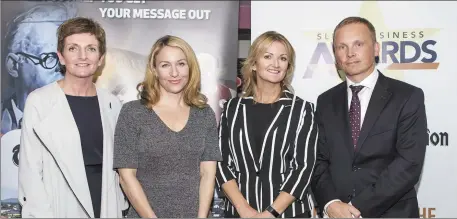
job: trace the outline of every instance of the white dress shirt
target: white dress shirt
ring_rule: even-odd
[[[359,83],[356,83],[352,81],[347,77],[346,78],[347,83],[348,103],[348,111],[349,113],[352,96],[352,91],[350,87],[352,85],[356,86],[360,85],[364,86],[362,90],[358,93],[358,95],[360,102],[361,111],[360,130],[362,127],[363,123],[368,106],[375,86],[379,76],[379,71],[375,68],[373,72],[367,77]],[[327,213],[327,209],[330,204],[336,201],[342,201],[338,199],[336,199],[329,201],[324,207],[324,214],[328,217]]]
[[[347,84],[348,100],[348,113],[349,111],[352,98],[352,91],[350,87],[352,85],[356,86],[360,85],[364,86],[362,90],[358,93],[358,96],[360,101],[361,113],[361,118],[360,125],[362,126],[371,96],[379,76],[379,73],[375,67],[375,70],[367,77],[362,81],[360,83],[356,83],[352,82],[349,78],[346,77]]]

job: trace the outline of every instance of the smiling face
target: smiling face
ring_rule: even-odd
[[[375,57],[379,55],[379,44],[373,41],[372,34],[367,26],[362,23],[351,23],[343,26],[335,32],[334,44],[336,63],[346,74],[348,78],[364,78],[370,74],[375,69]]]
[[[257,84],[265,83],[280,84],[285,78],[289,63],[288,53],[286,48],[282,42],[274,41],[268,48],[265,53],[260,56],[256,61],[255,66],[254,64],[253,69],[256,73]]]
[[[64,48],[62,53],[58,52],[59,59],[61,64],[65,65],[66,71],[66,75],[73,76],[79,78],[86,78],[93,77],[98,67],[102,64],[104,56],[105,55],[101,56],[99,49],[99,42],[95,36],[89,33],[80,33],[71,35],[65,38]]]
[[[187,84],[189,80],[190,73],[189,66],[187,59],[184,53],[180,48],[168,46],[166,46],[160,50],[155,59],[155,70],[157,73],[158,78],[161,89],[167,92],[175,94],[181,93]]]

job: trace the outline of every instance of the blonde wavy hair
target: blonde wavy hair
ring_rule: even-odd
[[[146,67],[146,72],[144,81],[138,84],[137,89],[139,93],[138,95],[141,103],[151,110],[160,99],[160,88],[159,79],[156,70],[156,57],[161,50],[166,46],[178,48],[182,50],[186,57],[189,68],[189,81],[183,89],[183,99],[186,104],[190,106],[194,106],[200,108],[207,106],[207,97],[201,93],[201,74],[199,65],[195,53],[189,44],[181,38],[174,36],[166,35],[155,42],[148,57],[148,63]]]
[[[295,52],[292,46],[288,40],[281,34],[277,32],[273,31],[267,31],[255,39],[250,48],[246,60],[242,64],[241,73],[243,78],[242,97],[252,96],[256,97],[257,76],[256,71],[253,70],[253,67],[260,58],[267,50],[273,42],[278,42],[282,43],[286,47],[288,58],[289,65],[288,66],[285,77],[281,83],[281,87],[282,91],[287,90],[293,92],[293,87],[292,89],[291,83],[295,66]]]

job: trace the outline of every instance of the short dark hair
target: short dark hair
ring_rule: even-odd
[[[57,35],[58,43],[57,47],[58,51],[63,52],[64,46],[65,38],[74,34],[89,33],[95,36],[99,43],[99,50],[102,56],[106,51],[106,36],[104,30],[99,23],[89,18],[79,17],[75,17],[77,18],[72,18],[67,20],[60,25],[57,31]]]
[[[66,37],[70,36],[74,34],[87,33],[94,35],[99,43],[99,50],[101,55],[104,55],[106,51],[106,35],[104,30],[99,23],[89,18],[80,17],[76,17],[67,20],[61,24],[58,28],[57,33],[58,44],[57,45],[57,50],[62,53],[64,49]],[[59,64],[61,69],[61,74],[65,74],[66,69],[65,66]]]
[[[371,22],[364,18],[360,17],[348,17],[344,19],[335,27],[333,34],[333,43],[335,40],[335,35],[336,31],[345,26],[350,24],[359,23],[366,25],[369,30],[371,33],[373,42],[377,42],[376,37],[376,32],[375,28]]]

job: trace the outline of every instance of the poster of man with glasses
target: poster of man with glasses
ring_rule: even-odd
[[[29,93],[38,88],[60,79],[62,75],[59,70],[58,59],[56,52],[57,43],[56,32],[59,25],[68,18],[75,16],[75,11],[63,4],[55,4],[51,5],[38,5],[18,15],[7,24],[6,33],[2,31],[3,37],[2,41],[5,48],[2,53],[4,63],[2,71],[7,71],[2,73],[2,80],[9,76],[9,83],[5,89],[2,85],[2,114],[1,133],[5,134],[11,130],[20,129],[20,123],[25,102]]]
[[[57,43],[56,30],[63,21],[76,16],[76,10],[68,4],[41,4],[30,7],[26,10],[21,12],[4,10],[2,1],[2,38],[1,107],[1,184],[2,216],[13,217],[20,215],[17,199],[17,167],[19,163],[18,157],[20,138],[21,121],[26,98],[34,90],[62,78],[58,63],[58,58],[56,53]]]
[[[237,35],[238,17],[239,6],[237,1],[222,1],[218,2],[206,1],[199,2],[143,1],[98,1],[76,0],[54,1],[30,1],[1,1],[1,71],[1,176],[1,213],[0,217],[20,217],[20,207],[18,201],[18,166],[22,162],[19,156],[20,146],[21,123],[25,101],[30,93],[37,89],[62,78],[56,53],[57,47],[57,38],[56,33],[58,26],[66,20],[77,16],[93,18],[103,26],[107,34],[107,49],[104,62],[97,73],[94,81],[98,86],[106,89],[119,98],[122,103],[137,99],[137,84],[143,80],[149,52],[153,42],[163,35],[170,34],[182,37],[191,44],[197,56],[202,74],[202,92],[208,97],[210,105],[217,115],[216,119],[220,118],[220,103],[236,94],[236,85],[235,80],[237,47],[232,46],[237,43]],[[147,17],[139,17],[134,19],[130,17],[117,18],[104,15],[101,11],[115,8],[125,11],[148,11],[152,8],[164,8],[170,11],[189,11],[189,19],[174,18],[164,19],[154,19]],[[215,200],[211,217],[222,217],[220,203]],[[191,17],[191,12],[198,12],[205,11],[209,13],[206,18]]]

